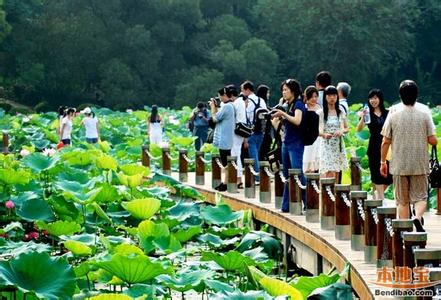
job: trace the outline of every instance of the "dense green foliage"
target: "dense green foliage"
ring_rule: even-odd
[[[403,78],[413,78],[420,84],[423,102],[439,103],[441,87],[439,62],[441,57],[439,36],[437,30],[441,21],[441,3],[436,0],[305,1],[301,0],[168,0],[0,0],[0,96],[32,106],[39,104],[38,110],[43,111],[61,104],[77,106],[81,103],[93,103],[119,109],[159,103],[163,106],[181,107],[184,103],[192,106],[197,100],[206,99],[225,83],[239,83],[244,79],[250,79],[257,83],[266,83],[275,91],[272,102],[278,97],[278,82],[289,77],[298,77],[305,86],[314,82],[315,73],[324,69],[330,70],[336,82],[344,79],[354,86],[352,99],[365,98],[369,87],[383,88],[387,99],[394,102],[397,98],[397,85]]]

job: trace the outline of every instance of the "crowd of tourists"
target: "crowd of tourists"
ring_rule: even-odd
[[[275,107],[270,108],[268,104],[270,89],[265,85],[255,86],[251,81],[244,81],[239,88],[230,84],[216,91],[218,95],[207,103],[199,102],[191,114],[188,127],[196,138],[195,146],[198,151],[204,143],[211,143],[218,148],[222,165],[227,166],[227,156],[236,156],[237,174],[237,188],[243,188],[242,182],[244,158],[254,158],[254,171],[259,172],[259,161],[269,160],[273,169],[282,166],[283,176],[288,177],[288,169],[301,169],[300,180],[304,186],[305,182],[304,173],[320,173],[322,178],[335,178],[337,183],[341,182],[342,172],[348,168],[348,159],[345,148],[344,136],[349,130],[347,117],[350,112],[348,98],[351,92],[351,86],[346,82],[340,82],[334,86],[330,72],[322,71],[315,76],[315,85],[307,86],[303,91],[299,81],[295,79],[288,79],[279,84],[282,97]],[[434,124],[428,107],[418,102],[418,87],[414,81],[406,80],[400,84],[398,91],[402,101],[386,109],[383,93],[378,89],[371,89],[367,95],[367,104],[357,113],[359,120],[356,130],[361,131],[366,125],[370,131],[369,145],[367,151],[373,191],[373,199],[384,200],[385,189],[393,182],[394,194],[400,218],[409,218],[412,213],[410,204],[414,204],[414,223],[418,231],[423,231],[423,214],[426,209],[428,194],[428,177],[429,169],[428,144],[436,145],[437,141]],[[283,196],[282,211],[287,213],[289,209],[288,186],[286,182]],[[227,191],[227,175],[225,171],[222,182],[215,188],[219,191]],[[305,207],[306,196],[303,189],[302,199]],[[255,185],[259,185],[259,177],[255,176]]]

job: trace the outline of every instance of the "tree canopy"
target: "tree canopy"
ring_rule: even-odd
[[[103,105],[117,109],[136,108],[157,103],[163,106],[179,107],[207,99],[225,84],[233,83],[237,84],[246,79],[272,87],[275,104],[279,91],[279,83],[285,78],[298,78],[304,87],[314,83],[315,74],[322,70],[330,70],[334,82],[347,81],[353,86],[352,100],[365,100],[369,89],[375,87],[383,89],[388,101],[398,100],[397,86],[402,79],[411,78],[418,82],[424,102],[441,103],[440,40],[437,30],[441,24],[441,2],[436,0],[370,0],[366,1],[244,0],[0,0],[0,97],[14,100],[27,105],[53,108],[62,104],[75,106],[84,103]]]

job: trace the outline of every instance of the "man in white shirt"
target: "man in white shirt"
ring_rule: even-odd
[[[346,115],[348,115],[349,110],[349,106],[347,100],[348,97],[351,91],[351,86],[346,82],[340,82],[337,84],[337,88],[339,99],[340,109],[343,110]]]
[[[322,71],[317,74],[315,79],[316,81],[315,85],[318,90],[318,103],[322,108],[323,106],[323,100],[324,90],[327,86],[331,85],[331,74],[327,71]]]
[[[256,109],[261,108],[267,108],[265,101],[254,94],[254,84],[250,81],[246,81],[241,84],[241,92],[244,98],[246,97],[246,118],[248,124],[255,124],[255,113]],[[259,159],[259,152],[263,139],[263,132],[258,130],[253,132],[253,133],[249,138],[244,140],[244,147],[248,149],[250,158],[254,159],[254,170],[258,173],[260,168]],[[260,178],[256,176],[256,183],[259,183]]]

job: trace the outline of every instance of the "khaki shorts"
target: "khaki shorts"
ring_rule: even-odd
[[[412,175],[406,176],[394,175],[393,178],[394,190],[394,194],[396,201],[397,205],[399,204],[404,205],[421,201],[427,201],[428,193],[428,175]]]

